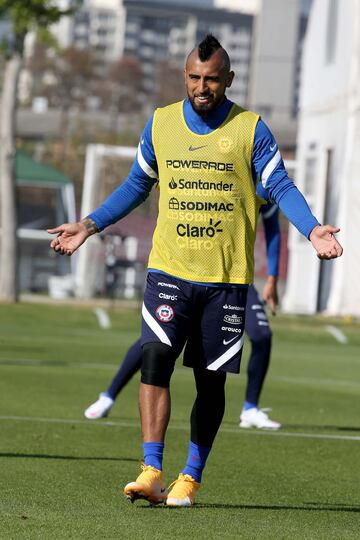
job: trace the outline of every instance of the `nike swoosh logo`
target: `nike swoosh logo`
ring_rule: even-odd
[[[277,145],[275,143],[274,145],[270,145],[270,151],[271,151],[275,150]]]
[[[188,150],[191,151],[195,151],[206,147],[209,145],[197,146],[199,147],[194,147],[190,145]]]
[[[231,339],[226,341],[224,338],[223,343],[225,345],[226,345],[230,343],[239,337],[237,336],[236,336]]]

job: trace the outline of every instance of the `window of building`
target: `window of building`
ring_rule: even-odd
[[[132,38],[128,38],[126,39],[125,52],[129,50],[133,50],[137,49],[138,43],[136,39]]]
[[[138,30],[138,24],[135,22],[129,22],[127,23],[127,27],[126,29],[128,33],[136,33]]]
[[[152,47],[144,46],[143,46],[141,50],[141,56],[144,58],[152,58],[154,54],[154,50]]]

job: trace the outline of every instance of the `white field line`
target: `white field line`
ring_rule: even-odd
[[[64,368],[98,369],[110,370],[114,370],[119,368],[119,364],[97,363],[87,363],[62,361],[51,364],[51,361],[47,360],[31,359],[18,359],[0,358],[0,365],[4,365],[16,367],[21,366],[41,367]]]
[[[327,325],[325,328],[327,332],[331,334],[336,340],[337,341],[342,344],[346,344],[348,343],[348,339],[346,335],[338,328],[332,325]]]
[[[94,421],[74,419],[49,418],[41,417],[19,416],[0,416],[0,421],[13,421],[36,422],[54,424],[80,424],[88,426],[107,427],[134,428],[140,430],[140,421]],[[252,435],[267,436],[282,437],[315,439],[330,440],[353,441],[360,441],[360,436],[340,435],[323,434],[296,432],[286,432],[281,430],[277,431],[265,430],[242,429],[235,427],[223,427],[219,429],[223,432],[230,433],[236,433],[240,435]],[[188,424],[178,424],[170,424],[168,429],[179,431],[188,431],[189,427]]]
[[[99,307],[98,307],[93,310],[97,317],[98,321],[100,327],[104,329],[110,329],[111,327],[111,322],[108,314],[103,308]]]

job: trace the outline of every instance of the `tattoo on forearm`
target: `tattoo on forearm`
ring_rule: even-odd
[[[85,218],[81,220],[81,223],[84,224],[85,227],[90,235],[94,234],[98,232],[98,229],[95,223],[92,219],[88,218]]]

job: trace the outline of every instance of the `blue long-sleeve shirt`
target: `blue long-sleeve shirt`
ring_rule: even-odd
[[[270,276],[278,276],[279,272],[280,253],[281,243],[281,233],[279,221],[279,208],[273,203],[269,202],[260,208],[260,213],[263,221],[266,245],[267,259],[267,274]]]
[[[257,194],[267,200],[274,202],[301,233],[307,238],[318,222],[311,212],[303,196],[287,175],[281,155],[274,137],[269,129],[260,118],[255,131],[252,159],[252,171]],[[116,189],[102,205],[88,216],[94,221],[100,230],[124,217],[145,200],[158,179],[158,167],[152,140],[152,132],[153,114],[149,119],[141,136],[136,157],[129,174],[124,183]],[[208,115],[201,116],[196,113],[188,99],[184,100],[183,104],[184,118],[189,128],[196,134],[204,135],[218,128],[225,120],[233,103],[225,97],[224,102]],[[280,240],[273,240],[273,232],[266,229],[266,220],[264,220],[268,254],[272,254],[271,245],[275,247]],[[269,275],[277,275],[274,269],[279,263],[274,264],[269,260]]]

